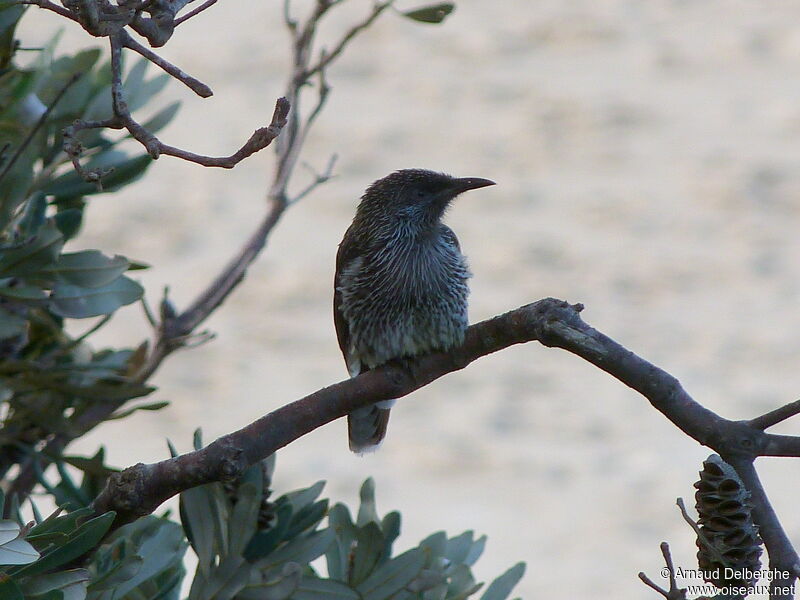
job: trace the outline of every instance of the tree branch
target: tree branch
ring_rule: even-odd
[[[370,403],[391,398],[400,398],[446,374],[463,368],[478,358],[513,345],[536,340],[546,346],[563,348],[597,366],[645,396],[651,404],[688,435],[715,450],[736,468],[751,492],[755,518],[770,555],[782,569],[795,573],[799,562],[796,553],[774,514],[752,469],[752,460],[770,447],[774,437],[743,422],[728,420],[703,407],[691,398],[674,377],[631,352],[585,323],[578,314],[584,307],[549,298],[469,327],[463,344],[447,353],[438,353],[383,366],[352,379],[335,384],[282,407],[238,431],[222,437],[203,449],[150,465],[138,464],[112,476],[94,505],[96,511],[117,510],[119,525],[151,512],[167,499],[193,486],[238,477],[245,468],[313,430]]]
[[[145,58],[188,87],[198,95],[204,98],[212,96],[213,92],[209,86],[184,72],[179,68],[147,48],[123,31],[120,33],[123,46],[138,53]]]
[[[749,421],[749,425],[758,429],[764,430],[792,417],[800,413],[800,399],[755,418]]]

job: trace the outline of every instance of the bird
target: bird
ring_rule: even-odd
[[[468,323],[467,306],[469,269],[456,235],[441,219],[452,200],[466,191],[494,185],[495,181],[474,177],[458,178],[431,170],[414,168],[398,170],[372,183],[363,194],[352,222],[338,247],[334,281],[334,320],[337,337],[349,374],[353,377],[394,360],[402,360],[437,351],[447,351],[463,342]],[[377,449],[385,435],[393,400],[385,400],[358,409],[348,414],[349,449],[359,454]]]

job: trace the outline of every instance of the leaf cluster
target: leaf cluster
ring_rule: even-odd
[[[81,435],[80,417],[97,404],[113,403],[117,405],[149,394],[155,389],[135,376],[146,356],[147,347],[94,350],[89,339],[122,307],[143,299],[143,287],[128,273],[146,266],[121,256],[94,249],[65,250],[65,244],[75,244],[90,199],[103,192],[117,190],[140,177],[152,161],[125,148],[126,136],[109,129],[86,129],[66,138],[64,134],[77,119],[100,120],[111,117],[111,67],[96,47],[65,56],[56,54],[57,34],[44,48],[24,49],[15,38],[16,27],[26,7],[0,0],[0,478],[16,464],[26,462],[38,468],[42,443],[60,435],[69,440]],[[40,471],[35,478],[61,503],[67,501],[86,506],[97,491],[94,487],[102,480],[73,485],[58,447],[45,457],[57,465],[62,482],[50,487]],[[143,107],[167,84],[168,75],[147,78],[144,58],[130,68],[123,85],[132,109]],[[154,131],[166,125],[177,111],[176,103],[156,113],[148,124]],[[66,331],[70,319],[99,318],[77,338]],[[110,412],[107,418],[119,418],[139,408],[158,409],[166,404],[158,402]],[[86,164],[82,174],[75,170],[67,145],[82,156]],[[103,173],[103,186],[84,177],[93,170]],[[33,60],[22,61],[23,49],[33,53]]]
[[[189,541],[198,558],[198,566],[188,600],[320,600],[463,600],[476,594],[484,585],[475,581],[471,569],[483,551],[487,537],[475,538],[471,530],[451,538],[441,531],[428,536],[416,547],[397,555],[393,555],[393,545],[400,533],[401,519],[399,512],[392,511],[382,517],[377,513],[374,481],[368,478],[361,487],[359,507],[355,521],[346,505],[339,503],[329,508],[329,500],[319,498],[325,482],[285,494],[273,502],[269,501],[264,469],[255,464],[231,491],[219,482],[195,488],[181,494],[180,503],[181,518]],[[485,591],[479,600],[505,600],[524,573],[524,564],[519,563],[495,580]],[[323,559],[327,575],[323,574],[318,559]],[[266,512],[270,519],[259,518]]]

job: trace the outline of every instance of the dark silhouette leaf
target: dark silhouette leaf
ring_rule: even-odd
[[[443,2],[413,10],[402,12],[402,15],[410,19],[420,22],[432,24],[437,24],[443,22],[446,17],[452,13],[455,8],[455,4],[451,2]]]

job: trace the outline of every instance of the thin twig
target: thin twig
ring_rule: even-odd
[[[50,104],[27,134],[22,142],[0,172],[0,181],[5,177],[30,143],[37,132],[45,123],[56,106],[70,88],[84,73],[77,73],[72,75],[62,88],[59,91]]]
[[[395,0],[386,0],[388,1],[376,3],[368,17],[358,24],[352,27],[343,37],[330,53],[327,53],[322,56],[316,65],[312,66],[306,73],[306,77],[310,77],[326,67],[341,54],[346,47],[355,36],[370,26],[379,17],[381,13],[392,5]]]
[[[800,413],[800,399],[778,408],[760,416],[756,417],[748,422],[750,426],[762,430],[764,430],[788,419]]]
[[[641,571],[638,575],[639,579],[649,587],[656,591],[667,600],[686,600],[686,594],[687,590],[678,588],[675,573],[674,565],[669,546],[667,542],[660,543],[660,549],[662,553],[669,577],[669,589],[666,590],[656,584]]]
[[[332,154],[324,171],[321,174],[312,170],[314,178],[307,186],[293,197],[287,201],[289,205],[297,203],[311,193],[318,187],[333,178],[333,169],[338,158],[338,154]]]
[[[11,4],[28,5],[34,5],[47,10],[55,12],[64,17],[76,22],[80,21],[71,11],[48,0],[12,0]]]
[[[82,334],[65,345],[59,346],[56,352],[52,354],[49,358],[61,356],[67,353],[85,341],[90,336],[108,323],[113,317],[113,313],[104,316],[94,325]]]
[[[174,26],[176,27],[185,21],[195,16],[200,13],[209,8],[217,2],[217,0],[208,0],[201,5],[180,18],[175,19]]]
[[[213,92],[209,86],[184,72],[179,68],[147,48],[123,31],[120,36],[122,43],[125,47],[135,51],[176,79],[188,87],[198,95],[204,98],[212,96]]]
[[[111,48],[111,69],[112,73],[111,92],[114,115],[111,119],[90,122],[78,120],[65,130],[65,149],[84,178],[90,181],[99,181],[98,174],[80,169],[79,159],[82,148],[76,137],[77,133],[84,129],[110,127],[117,129],[124,128],[138,141],[142,144],[153,159],[159,158],[161,154],[170,155],[208,167],[232,168],[246,158],[268,146],[278,135],[286,124],[290,106],[285,98],[278,99],[270,124],[255,131],[240,149],[232,155],[224,157],[211,157],[197,154],[163,143],[132,117],[124,95],[122,80],[122,49],[132,39],[124,31],[109,37]],[[126,46],[136,48],[138,43]]]

